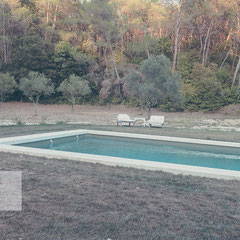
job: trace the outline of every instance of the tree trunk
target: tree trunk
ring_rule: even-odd
[[[6,34],[6,19],[5,10],[5,6],[3,2],[3,8],[2,6],[3,10],[3,14],[2,19],[3,23],[2,21],[3,27],[3,37],[2,35],[3,39],[3,49],[4,59],[4,63],[7,63],[7,49]]]
[[[54,17],[53,22],[52,29],[51,42],[53,41],[54,33],[56,25],[57,17],[58,4],[56,4]]]
[[[220,68],[222,68],[230,53],[231,49],[227,52],[227,53],[225,57],[220,66]]]
[[[151,112],[151,108],[147,108],[147,120],[151,119],[150,118]]]
[[[34,102],[34,97],[30,98],[29,99],[33,101],[34,106],[34,110],[35,114],[33,115],[37,116],[38,114],[38,105],[39,99],[41,95],[37,95],[39,96],[36,96],[36,100]]]
[[[144,30],[145,44],[147,57],[149,58],[150,57],[149,46],[147,36],[146,30],[144,28]]]
[[[36,101],[35,103],[33,100],[34,108],[34,115],[37,116],[38,114],[38,110],[37,112],[38,108],[38,102]]]
[[[235,63],[236,61],[236,57],[234,54],[233,57],[231,69],[231,74],[234,74]]]
[[[233,87],[236,81],[237,76],[240,68],[240,55],[239,57],[238,64],[237,64],[234,74],[231,87]]]
[[[108,39],[108,43],[111,53],[113,65],[114,70],[118,80],[119,79],[120,79],[118,71],[116,64],[116,62],[113,50],[112,46],[109,40]]]
[[[108,69],[108,65],[107,54],[107,49],[105,46],[103,49],[104,58],[106,67],[106,71]]]
[[[239,75],[238,85],[238,89],[240,89],[240,77]]]
[[[108,40],[108,44],[111,52],[113,67],[114,71],[116,75],[117,79],[115,82],[116,87],[117,91],[117,94],[120,95],[121,95],[121,91],[120,86],[121,83],[118,70],[117,67],[115,58],[114,53],[112,46],[110,42],[110,40]]]
[[[187,45],[189,51],[190,48],[190,43],[191,45],[193,38],[193,34],[194,30],[192,27],[190,34],[190,41],[188,41],[188,47]]]
[[[50,5],[50,1],[48,0],[46,10],[46,28],[48,27],[49,21],[49,17]],[[46,42],[48,37],[48,32],[47,31],[49,30],[46,29],[45,34],[45,38],[44,36],[45,40]]]
[[[210,43],[210,37],[209,39],[210,33],[212,26],[213,19],[212,19],[209,26],[205,40],[203,49],[202,54],[202,65],[205,66],[206,66],[206,63],[208,55],[208,50]]]
[[[176,69],[178,53],[179,48],[179,44],[180,34],[179,35],[181,24],[181,15],[182,1],[184,0],[180,0],[179,4],[178,13],[175,29],[175,35],[174,52],[173,63],[172,67],[172,71],[175,71]]]
[[[202,55],[203,47],[203,40],[201,27],[199,26],[199,22],[198,24],[199,38],[200,43],[199,58],[200,59]]]
[[[1,92],[0,107],[1,107],[3,102],[3,92]]]
[[[70,99],[71,104],[72,108],[72,112],[74,112],[75,98],[73,95]]]
[[[123,56],[124,50],[124,33],[122,33],[121,40],[121,53]]]
[[[208,57],[210,46],[210,39],[211,39],[209,35],[209,37],[207,47],[205,55],[205,61],[204,59],[205,67],[207,65],[208,61]]]

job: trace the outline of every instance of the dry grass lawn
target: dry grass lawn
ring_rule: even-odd
[[[160,172],[144,171],[133,169],[109,167],[101,165],[62,160],[51,160],[43,158],[0,153],[1,170],[23,170],[23,212],[0,212],[1,239],[8,240],[20,239],[39,240],[53,239],[58,240],[91,240],[110,239],[117,240],[136,239],[140,240],[177,239],[240,239],[240,184],[236,181],[225,181],[196,177],[176,175]]]
[[[116,119],[118,114],[123,113],[129,114],[132,117],[146,117],[146,112],[140,109],[121,105],[98,106],[86,105],[77,105],[74,112],[71,111],[71,106],[67,105],[39,105],[38,116],[34,116],[33,104],[29,103],[10,102],[8,103],[3,103],[0,109],[0,125],[12,125],[18,123],[23,123],[28,125],[43,124],[67,123],[82,124],[105,125],[111,126],[116,124]],[[152,115],[164,115],[166,120],[165,126],[173,128],[184,129],[203,130],[239,132],[240,130],[240,111],[236,111],[240,107],[236,106],[233,110],[230,107],[227,111],[223,111],[220,113],[211,114],[201,113],[192,113],[180,112],[176,113],[162,112],[157,109],[152,109]]]

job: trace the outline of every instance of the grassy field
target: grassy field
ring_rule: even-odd
[[[51,159],[5,153],[0,153],[0,170],[23,170],[23,212],[0,212],[0,239],[7,240],[23,239],[40,240],[105,240],[109,238],[113,240],[123,240],[194,239],[240,239],[240,185],[238,181],[228,181],[196,177],[176,175],[166,173],[116,167],[110,167],[102,165]],[[181,129],[159,128],[149,129],[140,128],[68,125],[0,127],[0,137],[12,136],[83,128],[114,131],[122,131],[138,133],[200,138],[229,141],[240,141],[239,133],[233,132],[229,133],[191,130],[187,132]]]
[[[46,132],[70,130],[79,129],[88,129],[95,130],[112,131],[145,134],[181,137],[194,138],[212,140],[227,141],[240,142],[240,133],[236,131],[221,131],[201,129],[202,130],[190,129],[185,129],[169,127],[160,128],[136,127],[127,127],[125,126],[121,127],[115,126],[93,125],[66,124],[56,124],[48,125],[42,124],[44,125],[31,126],[25,125],[0,127],[0,137],[17,136],[32,134],[37,133],[46,133]]]

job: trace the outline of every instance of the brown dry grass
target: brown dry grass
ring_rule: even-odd
[[[144,171],[133,169],[108,167],[102,165],[60,160],[51,160],[43,158],[0,153],[1,170],[23,170],[23,212],[0,212],[1,239],[8,240],[20,239],[39,240],[53,239],[80,240],[97,240],[110,238],[116,240],[136,239],[140,240],[177,239],[240,239],[240,186],[238,181],[225,181],[194,177],[178,176],[161,172]]]
[[[130,117],[146,117],[146,112],[140,109],[121,105],[98,106],[86,105],[77,105],[74,112],[71,111],[71,106],[67,105],[39,105],[39,112],[38,116],[34,116],[33,104],[29,103],[10,102],[8,103],[4,103],[0,109],[0,126],[4,125],[20,123],[31,124],[41,124],[46,123],[50,124],[63,122],[66,123],[82,123],[98,125],[115,125],[117,115],[120,113],[126,113],[130,115]],[[211,130],[234,131],[240,131],[240,124],[239,115],[234,114],[216,113],[214,114],[198,113],[180,112],[176,113],[162,112],[157,109],[152,109],[152,115],[164,115],[166,118],[166,126],[170,127],[188,129],[206,129]]]

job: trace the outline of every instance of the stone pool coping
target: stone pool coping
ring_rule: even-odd
[[[40,149],[10,145],[13,144],[19,144],[34,141],[38,141],[84,134],[91,134],[108,136],[133,138],[155,140],[159,140],[173,142],[177,142],[194,144],[240,148],[240,143],[207,140],[187,138],[172,137],[151,135],[114,132],[90,130],[80,130],[76,130],[55,132],[14,137],[0,138],[0,151],[13,153],[24,154],[49,158],[63,159],[101,164],[113,166],[130,167],[147,170],[161,171],[170,172],[174,174],[180,174],[214,178],[232,180],[240,180],[240,171],[236,171],[193,166],[192,166],[160,162],[155,162],[123,158],[117,157],[113,157],[89,154],[76,153],[53,150]]]

